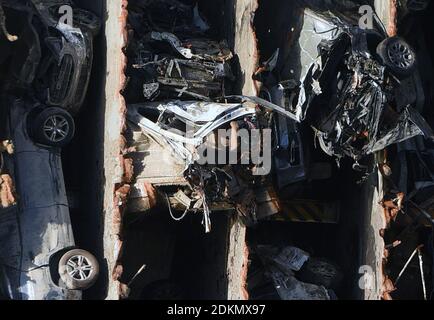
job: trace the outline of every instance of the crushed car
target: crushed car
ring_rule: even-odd
[[[100,30],[100,20],[93,13],[77,8],[72,1],[28,1],[24,0],[16,1],[5,1],[1,3],[7,18],[11,20],[17,18],[17,24],[11,23],[9,29],[19,38],[11,43],[3,43],[2,64],[11,61],[7,66],[5,83],[7,88],[16,90],[17,88],[26,89],[31,88],[40,100],[51,106],[59,106],[74,115],[78,113],[84,101],[89,83],[93,57],[93,39]],[[59,8],[65,5],[69,6],[74,9],[72,26],[60,21]]]
[[[219,43],[211,40],[204,40],[192,39],[184,40],[184,45],[174,34],[166,32],[158,32],[152,31],[138,43],[131,44],[128,48],[127,55],[134,58],[127,73],[130,83],[124,93],[128,98],[140,100],[152,101],[156,99],[188,97],[205,101],[210,101],[225,92],[225,79],[234,80],[230,67],[226,62],[232,58],[231,52],[224,42]],[[173,50],[172,54],[154,54],[156,47],[164,45],[162,43],[168,44]],[[140,85],[142,89],[136,88]],[[187,43],[189,48],[185,47]]]
[[[253,266],[249,271],[249,275],[248,282],[252,300],[270,300],[274,299],[285,300],[336,300],[337,298],[334,291],[341,283],[343,279],[342,273],[339,267],[335,264],[326,259],[311,257],[309,253],[299,248],[291,246],[282,247],[278,247],[267,245],[259,245],[255,247],[251,262]]]
[[[124,52],[130,60],[126,71],[127,83],[123,93],[129,103],[135,103],[165,99],[194,99],[202,101],[209,101],[220,96],[227,90],[226,85],[235,79],[229,62],[234,57],[225,40],[217,41],[206,35],[206,31],[210,28],[200,15],[197,4],[193,6],[177,1],[136,1],[129,4],[129,21],[133,36]]]
[[[399,89],[402,80],[410,77],[415,70],[416,62],[415,52],[402,38],[386,36],[383,26],[379,26],[374,30],[365,30],[353,25],[345,19],[328,11],[319,13],[306,8],[296,45],[292,47],[302,49],[301,60],[293,62],[281,61],[280,68],[275,66],[273,70],[256,74],[256,79],[263,83],[263,94],[293,113],[297,122],[307,121],[313,127],[320,146],[325,153],[336,158],[351,157],[356,163],[364,157],[390,145],[407,140],[418,135],[423,135],[428,139],[433,139],[432,130],[412,105],[415,101],[403,101],[398,99],[396,93]],[[281,74],[282,63],[291,70],[291,75]]]
[[[9,23],[1,25],[6,41],[0,41],[0,64],[3,72],[0,77],[1,95],[0,101],[2,129],[2,140],[9,141],[13,148],[5,157],[2,151],[2,170],[4,165],[14,187],[10,192],[17,199],[1,212],[0,235],[3,246],[0,255],[1,281],[1,296],[10,299],[37,300],[48,299],[80,299],[82,290],[90,288],[98,278],[99,270],[98,262],[92,254],[77,247],[74,239],[62,167],[61,150],[72,141],[76,132],[74,117],[78,115],[84,103],[90,79],[93,57],[93,40],[100,28],[100,19],[92,13],[77,7],[72,1],[42,0],[29,1],[25,0],[13,1],[1,1],[3,20]],[[59,8],[65,5],[73,9],[73,20],[71,25],[62,20]]]
[[[81,297],[81,290],[85,290],[94,284],[98,276],[99,266],[94,256],[88,252],[77,248],[75,244],[70,218],[59,149],[44,146],[30,138],[27,129],[27,123],[32,116],[33,104],[20,99],[11,101],[13,106],[10,110],[9,125],[11,136],[15,149],[10,165],[17,187],[17,193],[19,197],[19,205],[15,206],[6,213],[2,214],[0,228],[2,237],[1,266],[3,273],[2,283],[9,298],[22,300],[69,299],[77,299]]]
[[[292,30],[290,49],[282,48],[283,55],[278,51],[254,74],[254,79],[261,84],[260,98],[240,97],[257,105],[258,109],[252,108],[247,118],[242,105],[238,106],[239,111],[232,112],[231,96],[224,85],[230,81],[229,61],[232,56],[225,47],[211,45],[203,52],[204,43],[211,43],[206,34],[206,22],[201,17],[196,5],[187,6],[171,2],[138,1],[131,5],[132,16],[130,20],[132,37],[126,50],[130,62],[127,71],[127,84],[123,92],[128,104],[127,118],[158,144],[168,146],[180,159],[187,160],[182,172],[194,172],[193,177],[199,172],[205,173],[216,169],[200,165],[195,151],[214,130],[221,128],[230,129],[229,123],[240,119],[238,125],[252,128],[269,129],[273,132],[273,154],[278,190],[300,181],[328,179],[331,174],[330,164],[323,162],[309,163],[300,123],[311,126],[320,147],[326,154],[339,160],[345,157],[354,159],[354,169],[367,170],[360,163],[366,156],[421,134],[431,140],[434,136],[430,127],[414,107],[417,98],[399,96],[400,87],[407,84],[415,71],[417,62],[414,50],[401,38],[388,36],[379,19],[375,20],[375,28],[371,30],[362,29],[346,16],[330,11],[315,11],[309,8],[303,8],[298,30]],[[207,173],[220,190],[225,190],[230,179]],[[160,12],[164,7],[173,14],[154,21],[149,12]],[[226,119],[222,122],[217,116],[222,107],[222,101],[230,114],[220,114]],[[177,10],[188,12],[183,20],[176,20]],[[189,179],[200,186],[202,179]],[[204,114],[210,115],[213,108],[213,117],[203,118]],[[139,116],[138,109],[147,114]],[[299,60],[294,59],[300,51]],[[192,131],[187,133],[189,125]],[[171,22],[175,27],[169,28]]]
[[[273,132],[276,136],[273,141],[278,144],[274,149],[274,155],[281,154],[282,162],[278,169],[285,167],[284,159],[300,159],[303,155],[284,151],[287,131],[282,125],[280,136],[272,115],[295,122],[299,117],[284,106],[264,97],[249,97],[236,95],[230,90],[233,77],[231,70],[231,60],[233,56],[224,41],[215,41],[206,34],[205,21],[201,18],[196,6],[185,6],[173,2],[137,1],[130,4],[130,16],[131,38],[125,51],[129,62],[126,72],[127,80],[123,93],[127,103],[127,118],[130,124],[132,148],[141,150],[130,153],[135,167],[148,168],[146,173],[136,172],[136,180],[130,195],[132,201],[142,198],[146,193],[142,188],[144,180],[159,188],[170,210],[174,207],[182,212],[181,217],[190,212],[204,212],[206,231],[210,232],[210,208],[236,208],[241,218],[247,223],[255,223],[258,216],[270,216],[277,211],[258,213],[255,198],[270,199],[271,179],[268,172],[261,178],[256,177],[257,163],[252,163],[252,154],[256,151],[260,154],[265,144],[247,152],[242,152],[237,136],[240,129],[247,129],[251,134],[258,129],[260,141],[264,141],[267,132]],[[216,150],[200,155],[208,142],[216,141],[217,129],[224,129],[235,139],[225,147],[219,148],[244,153],[229,165],[205,164],[200,160],[220,151]],[[155,22],[149,13],[158,12],[165,7],[175,15],[178,10],[189,11],[182,20],[173,19],[174,27],[168,28],[171,14]],[[314,165],[316,174],[310,174],[320,179],[329,177],[331,171],[326,163],[318,163]],[[285,177],[278,172],[277,176],[293,182],[301,178],[289,172]],[[157,165],[169,151],[173,164]],[[136,139],[139,131],[149,138],[145,148],[142,138]],[[264,200],[265,204],[259,208],[266,208],[268,200]],[[139,205],[133,210],[141,210]],[[157,149],[154,144],[161,146]]]
[[[210,137],[219,129],[233,130],[234,135],[239,128],[257,128],[256,109],[257,102],[269,108],[277,107],[279,112],[287,114],[285,110],[260,99],[252,97],[232,96],[231,86],[234,79],[232,68],[233,55],[225,40],[218,40],[206,32],[211,28],[201,16],[197,4],[188,5],[175,1],[133,1],[129,8],[129,21],[132,35],[125,52],[130,61],[126,71],[127,81],[123,94],[127,103],[127,116],[132,132],[138,128],[140,132],[149,138],[146,155],[141,152],[133,152],[134,163],[141,167],[153,168],[140,180],[140,172],[136,177],[136,182],[130,195],[133,202],[135,198],[143,198],[142,185],[144,180],[159,188],[171,214],[173,209],[184,211],[183,217],[189,212],[203,212],[206,232],[211,231],[210,211],[217,207],[231,208],[233,199],[228,195],[227,188],[229,181],[236,185],[234,174],[230,167],[215,165],[203,165],[201,161],[205,154],[200,155]],[[158,158],[162,159],[167,152],[173,163],[163,167],[151,165]],[[156,148],[149,145],[157,145],[161,146],[154,156],[152,151]],[[167,15],[156,18],[161,11],[167,11]],[[176,185],[178,190],[167,190]],[[175,18],[182,12],[182,19]],[[136,210],[144,209],[139,206]]]

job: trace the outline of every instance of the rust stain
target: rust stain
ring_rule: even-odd
[[[5,152],[11,155],[12,154],[14,153],[14,146],[11,140],[0,141],[0,152]]]
[[[391,37],[397,35],[397,19],[398,15],[397,4],[397,0],[388,0],[390,1],[389,8],[389,15],[390,19],[387,28],[388,35]]]
[[[7,174],[5,174],[0,176],[0,207],[3,208],[7,208],[12,206],[16,204],[16,193],[14,184],[12,178]]]
[[[118,88],[117,95],[120,102],[121,122],[121,131],[123,135],[126,129],[126,109],[127,109],[125,100],[121,93],[125,87],[126,83],[126,77],[125,73],[127,66],[127,59],[126,55],[121,52],[120,55],[121,62],[120,83],[120,87]],[[124,48],[128,45],[129,34],[127,29],[128,9],[127,11],[128,4],[128,0],[122,0],[122,9],[121,14],[119,18],[120,19],[122,42],[122,47]]]
[[[383,294],[382,295],[382,299],[385,300],[393,300],[392,296],[389,294],[391,293],[396,290],[396,289],[391,279],[386,276],[385,275],[382,287]]]
[[[249,300],[249,293],[247,287],[248,268],[249,250],[249,249],[246,243],[244,244],[243,257],[243,265],[241,271],[241,288],[242,296],[244,300]]]
[[[123,273],[123,266],[121,265],[117,265],[114,269],[112,275],[113,280],[118,282],[121,277]]]
[[[147,182],[145,182],[144,185],[144,189],[145,189],[148,196],[150,208],[154,208],[157,204],[157,192],[153,185]]]
[[[386,220],[387,226],[389,226],[391,221],[395,220],[398,214],[402,209],[403,202],[405,197],[404,193],[400,192],[393,195],[396,197],[392,198],[388,197],[384,199],[381,203],[383,207]]]

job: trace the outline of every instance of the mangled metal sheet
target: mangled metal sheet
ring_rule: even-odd
[[[187,166],[193,163],[196,155],[188,149],[188,146],[197,147],[204,143],[205,138],[215,130],[227,123],[243,117],[255,114],[255,109],[236,104],[223,104],[200,102],[190,102],[172,101],[166,104],[160,104],[156,108],[159,113],[158,118],[162,120],[166,114],[175,118],[183,122],[183,129],[195,129],[191,132],[176,132],[176,127],[169,128],[166,123],[162,122],[155,123],[140,114],[140,109],[153,107],[146,105],[129,105],[127,116],[129,120],[138,125],[144,130],[144,133],[150,136],[157,141],[173,148],[177,154],[187,161]]]
[[[280,93],[284,101],[278,101],[293,115],[289,117],[298,122],[308,122],[315,130],[321,147],[328,155],[340,158],[346,156],[353,158],[356,162],[367,155],[383,149],[390,145],[410,139],[418,134],[432,140],[432,131],[415,109],[409,105],[403,108],[395,107],[394,87],[398,87],[401,79],[410,77],[415,67],[415,52],[400,38],[387,38],[381,24],[374,30],[368,32],[353,25],[330,12],[315,12],[306,8],[299,31],[293,31],[298,40],[292,48],[294,62],[289,62],[291,74],[279,76],[287,80],[270,87],[270,79],[264,81],[269,92]],[[374,45],[378,47],[376,53],[369,50]],[[392,50],[399,47],[402,51],[402,55]],[[299,49],[299,62],[294,56]]]
[[[296,247],[288,246],[280,248],[268,245],[259,245],[254,249],[263,265],[263,270],[257,270],[259,274],[263,273],[265,277],[271,280],[276,291],[281,300],[330,300],[335,299],[335,295],[330,286],[335,286],[340,280],[342,276],[338,268],[331,263],[311,257],[310,254]],[[309,269],[309,263],[321,265],[323,270],[316,270],[316,275],[311,278],[305,278],[302,273]],[[265,286],[264,280],[254,285],[259,287]],[[302,279],[307,280],[303,283]]]

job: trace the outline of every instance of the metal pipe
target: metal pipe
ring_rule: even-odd
[[[425,281],[424,277],[423,264],[423,259],[422,254],[420,248],[417,249],[418,252],[419,264],[421,276],[423,290],[424,298],[425,302],[427,299],[427,295]]]
[[[415,249],[410,257],[407,261],[403,268],[399,274],[396,280],[395,281],[394,285],[396,286],[396,285],[399,281],[401,277],[406,270],[411,261],[421,247],[423,247],[423,245],[420,245]]]
[[[145,270],[146,266],[146,264],[144,264],[136,273],[127,285],[129,288],[131,285],[140,274]]]

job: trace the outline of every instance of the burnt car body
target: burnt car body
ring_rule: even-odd
[[[339,286],[343,279],[343,274],[339,267],[334,263],[326,259],[313,257],[305,251],[299,248],[291,246],[281,247],[276,247],[269,245],[257,245],[253,248],[252,267],[248,275],[249,290],[253,296],[249,297],[253,300],[333,300],[337,299],[336,295],[334,291]]]
[[[130,4],[128,19],[132,36],[125,51],[130,63],[126,69],[127,83],[123,93],[128,103],[140,103],[165,99],[173,99],[210,101],[223,96],[230,91],[230,85],[234,78],[231,68],[232,53],[227,42],[217,38],[210,31],[210,26],[202,17],[199,12],[198,3],[173,0],[162,1],[138,1]]]
[[[206,143],[215,140],[218,128],[237,136],[236,128],[263,129],[257,118],[258,108],[265,113],[270,110],[291,118],[292,114],[280,107],[257,97],[232,96],[234,75],[231,69],[237,64],[226,41],[214,34],[211,26],[201,17],[200,4],[193,2],[187,4],[174,0],[160,1],[135,1],[130,4],[129,19],[131,38],[125,51],[129,62],[126,72],[127,82],[123,91],[128,107],[127,117],[134,147],[137,151],[132,156],[135,168],[145,168],[149,170],[138,170],[130,196],[129,209],[135,212],[146,210],[147,204],[144,200],[143,180],[151,184],[162,193],[163,202],[171,209],[187,213],[192,212],[204,213],[205,231],[210,232],[210,212],[214,210],[233,210],[235,202],[239,212],[249,214],[253,206],[254,191],[246,192],[250,183],[242,183],[230,167],[223,164],[213,163],[203,164],[199,155]],[[248,176],[254,165],[244,163],[241,170]],[[228,150],[223,146],[212,151],[216,153]],[[227,192],[228,183],[231,191]]]
[[[235,151],[242,154],[233,165],[203,163],[198,156],[207,142],[215,140],[218,129],[228,130],[236,137],[236,128],[253,129],[264,132],[274,134],[277,144],[272,157],[279,161],[279,188],[291,182],[306,180],[306,176],[325,179],[331,175],[331,166],[326,163],[316,163],[311,167],[305,168],[302,142],[294,146],[293,136],[301,140],[301,136],[295,124],[298,116],[286,108],[284,102],[264,94],[260,97],[232,96],[231,87],[226,85],[231,81],[230,63],[233,55],[224,41],[215,41],[204,29],[204,22],[195,12],[194,5],[184,6],[177,1],[138,1],[132,6],[129,18],[132,36],[125,53],[128,57],[129,64],[126,71],[127,81],[123,94],[127,102],[127,115],[133,149],[132,156],[136,175],[133,187],[129,195],[129,210],[135,212],[147,210],[146,192],[143,188],[145,182],[151,184],[161,192],[163,203],[168,205],[168,209],[180,211],[180,218],[191,212],[204,213],[206,230],[210,231],[210,211],[235,209],[245,224],[253,224],[261,217],[274,215],[280,210],[276,208],[268,171],[260,178],[254,174],[255,166],[246,160],[256,151],[243,152],[238,144]],[[170,13],[161,18],[156,12],[165,7]],[[182,19],[171,19],[177,15],[178,10],[193,13],[182,15]],[[288,157],[292,163],[287,164]]]
[[[381,150],[390,145],[420,135],[432,139],[432,131],[425,121],[411,105],[414,101],[406,101],[404,105],[395,97],[402,80],[411,77],[416,65],[415,53],[410,46],[398,37],[388,38],[381,24],[374,29],[362,29],[358,26],[353,25],[351,21],[329,11],[318,13],[306,8],[299,29],[295,31],[297,38],[291,50],[300,50],[300,61],[284,61],[286,71],[290,70],[290,75],[280,74],[282,68],[277,68],[266,76],[257,77],[263,82],[265,92],[277,103],[293,114],[297,122],[305,121],[313,127],[322,150],[327,154],[338,158],[351,157],[356,163],[365,156]],[[302,145],[299,139],[295,139],[297,145]]]
[[[281,190],[290,185],[309,180],[325,180],[331,177],[332,171],[330,163],[314,161],[310,152],[306,146],[306,138],[302,128],[297,121],[284,115],[275,113],[271,115],[269,121],[273,134],[273,151],[274,171],[278,190]],[[261,93],[262,97],[274,104],[280,106],[285,106],[285,96],[281,86],[277,86],[268,90],[263,86]]]
[[[234,79],[228,61],[233,57],[225,41],[219,42],[208,39],[185,39],[181,40],[174,34],[167,32],[160,32],[152,31],[145,35],[141,41],[134,42],[127,48],[127,54],[133,61],[127,71],[129,82],[123,94],[132,102],[153,101],[157,99],[198,99],[204,101],[212,101],[213,98],[220,97],[224,94],[226,81]],[[157,53],[162,46],[164,53]]]
[[[73,114],[77,114],[84,101],[89,83],[91,73],[93,58],[93,37],[99,32],[100,26],[99,18],[98,18],[90,12],[75,8],[73,12],[73,25],[59,22],[59,16],[54,14],[59,14],[59,8],[66,5],[74,9],[73,1],[33,1],[40,18],[44,23],[46,27],[43,38],[50,54],[44,55],[38,74],[38,78],[41,86],[46,92],[45,100],[48,105],[59,106],[67,110]]]
[[[260,128],[256,121],[257,103],[265,109],[274,111],[278,114],[286,114],[283,109],[260,98],[241,96],[232,96],[232,100],[245,100],[237,103],[223,103],[199,101],[186,101],[174,100],[162,102],[149,102],[141,104],[132,104],[128,106],[127,117],[131,126],[138,126],[144,135],[150,138],[146,146],[147,153],[139,152],[137,161],[143,167],[150,167],[154,151],[153,144],[164,147],[166,153],[160,152],[155,155],[160,163],[173,163],[168,167],[177,168],[177,174],[161,174],[166,170],[159,168],[147,173],[146,181],[156,186],[160,186],[163,191],[169,186],[186,187],[184,191],[180,190],[165,195],[170,211],[172,207],[188,212],[202,212],[206,218],[206,232],[211,231],[211,224],[209,220],[210,213],[213,208],[228,209],[233,208],[233,203],[238,203],[237,208],[242,215],[250,215],[249,209],[243,206],[252,207],[253,192],[247,192],[246,187],[230,167],[217,162],[222,160],[217,154],[220,149],[230,148],[231,157],[237,154],[238,142],[225,145],[218,142],[214,144],[217,130],[223,129],[225,133],[238,138],[238,128],[243,127],[251,129]],[[234,165],[242,162],[247,171],[252,170],[251,175],[259,169],[252,168],[249,162],[241,161],[235,157]],[[215,163],[210,163],[211,152],[216,152]],[[134,198],[134,194],[144,194],[133,189],[130,197]],[[159,172],[160,178],[152,177],[155,171]],[[223,202],[230,203],[224,206]],[[253,147],[255,142],[250,142]]]
[[[65,187],[60,153],[60,149],[41,145],[35,142],[29,134],[28,125],[31,120],[35,104],[21,99],[12,99],[9,120],[10,135],[16,148],[9,166],[13,174],[19,196],[18,204],[2,213],[0,220],[0,236],[2,240],[1,259],[2,276],[0,280],[2,292],[8,299],[37,300],[81,299],[81,290],[89,288],[96,281],[99,271],[98,261],[89,253],[76,248],[71,223]]]
[[[100,20],[93,13],[77,8],[72,1],[59,1],[55,0],[45,1],[38,0],[30,1],[22,0],[18,1],[3,1],[2,5],[10,19],[21,15],[20,20],[24,20],[22,25],[12,25],[11,31],[18,36],[17,44],[11,50],[11,54],[16,56],[12,58],[11,71],[13,86],[28,88],[33,88],[40,99],[50,106],[58,106],[63,108],[74,115],[78,113],[84,101],[89,83],[93,59],[93,39],[100,29]],[[72,9],[72,21],[63,21],[61,8],[66,6]]]

